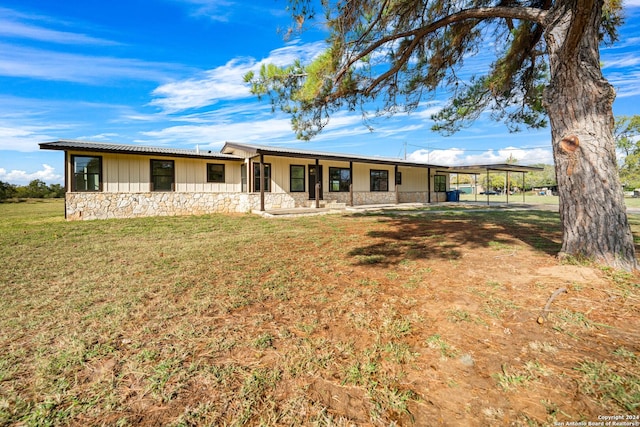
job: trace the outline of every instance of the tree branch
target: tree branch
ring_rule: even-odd
[[[336,75],[334,83],[340,81],[343,77],[354,64],[374,51],[387,43],[410,37],[414,38],[410,49],[408,49],[397,64],[383,76],[388,76],[400,69],[409,59],[414,47],[420,39],[433,32],[439,29],[457,22],[472,19],[505,18],[527,20],[543,25],[548,11],[543,9],[530,7],[483,7],[481,8],[466,9],[444,17],[426,26],[400,33],[390,35],[381,38],[360,52],[346,63]],[[374,81],[375,85],[370,85],[368,91],[369,92],[384,79],[379,78]]]
[[[573,21],[569,28],[569,32],[567,35],[565,45],[565,51],[571,56],[576,51],[584,35],[584,30],[586,26],[588,26],[591,15],[591,11],[595,8],[595,0],[581,0],[579,5],[574,8],[573,13]]]

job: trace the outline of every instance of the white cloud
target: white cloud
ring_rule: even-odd
[[[95,56],[58,52],[17,46],[4,43],[0,43],[0,51],[3,52],[0,58],[0,76],[23,77],[45,80],[66,81],[91,84],[104,84],[106,80],[131,80],[164,81],[168,80],[170,72],[176,71],[179,67],[173,64],[141,61],[137,59],[119,58],[104,56]]]
[[[266,14],[274,16],[287,16],[288,14],[283,4],[280,8],[275,2],[273,7],[269,7],[268,2],[246,2],[226,0],[172,0],[173,2],[180,3],[187,5],[190,15],[195,18],[205,18],[213,21],[226,23],[235,19],[245,19],[247,14],[259,15],[262,19]]]
[[[547,164],[553,164],[553,159],[551,148],[524,148],[507,147],[497,150],[489,150],[478,152],[458,148],[426,150],[428,149],[422,149],[415,151],[407,157],[411,160],[443,165],[476,165],[506,163],[507,159],[511,156],[517,160],[517,164],[522,165],[526,165],[542,163]]]
[[[630,71],[623,73],[617,73],[607,76],[608,80],[616,88],[616,98],[626,98],[640,95],[640,87],[637,82],[640,81],[640,70],[636,71]]]
[[[175,0],[178,2],[185,3],[191,7],[191,15],[195,17],[205,17],[214,21],[225,22],[229,21],[229,19],[233,12],[233,7],[236,3],[232,1],[224,0]]]
[[[293,141],[296,137],[292,135],[290,121],[282,118],[271,118],[273,119],[249,122],[238,122],[194,125],[181,125],[168,127],[158,131],[141,132],[145,136],[153,139],[153,143],[194,146],[199,143],[201,147],[219,148],[228,141],[261,143],[286,138]]]
[[[38,143],[55,139],[44,132],[52,129],[35,127],[35,126],[16,127],[12,125],[7,126],[0,122],[0,150],[9,150],[23,152],[30,152],[39,150]]]
[[[224,65],[204,72],[201,76],[180,81],[176,81],[162,85],[153,91],[154,98],[150,104],[160,107],[164,112],[173,113],[208,106],[223,100],[236,100],[254,97],[250,92],[248,86],[243,80],[243,76],[250,71],[258,72],[262,64],[271,64],[282,66],[290,64],[299,59],[306,62],[314,57],[323,50],[325,46],[324,41],[302,45],[294,43],[272,51],[267,58],[257,62],[252,58],[236,58],[231,60]]]
[[[85,34],[54,30],[34,25],[31,25],[6,19],[0,19],[0,36],[28,39],[61,44],[88,45],[118,45],[119,43],[113,41],[92,37]]]
[[[42,180],[48,184],[57,183],[61,183],[63,179],[62,175],[56,173],[55,168],[46,164],[42,164],[43,169],[33,172],[29,172],[21,170],[12,170],[8,171],[4,168],[0,168],[0,181],[8,182],[12,184],[25,185],[36,179]]]
[[[416,111],[409,114],[409,117],[414,117],[422,120],[426,120],[431,121],[431,116],[437,113],[441,110],[443,102],[438,101],[434,101],[430,102],[427,102],[423,104],[420,109]]]
[[[604,58],[603,65],[603,70],[611,68],[620,68],[637,67],[640,63],[640,59],[636,53],[625,53],[618,55],[608,55]]]
[[[74,139],[84,140],[91,141],[113,141],[115,137],[117,139],[120,135],[116,133],[102,133],[100,134],[91,135],[75,137]]]

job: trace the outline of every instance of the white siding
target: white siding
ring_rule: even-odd
[[[175,191],[182,192],[214,192],[218,193],[231,192],[241,192],[240,162],[227,161],[218,159],[169,158],[174,161],[175,173]],[[106,153],[70,152],[71,155],[86,156],[102,156],[103,192],[120,193],[150,192],[150,163],[152,159],[169,159],[165,157]],[[207,163],[225,164],[225,183],[213,183],[207,182]],[[72,179],[72,165],[70,165],[70,179]]]
[[[427,176],[428,172],[428,168],[419,168],[413,167],[409,168],[405,167],[400,167],[398,171],[402,173],[402,183],[400,186],[399,191],[404,192],[427,191],[428,178]]]

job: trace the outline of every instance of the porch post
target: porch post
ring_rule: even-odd
[[[394,170],[394,178],[395,194],[396,204],[398,204],[400,203],[399,196],[399,187],[397,182],[398,172],[398,165],[395,165]]]
[[[260,153],[260,211],[265,211],[265,183],[266,181],[265,176],[264,159],[264,155]]]
[[[71,157],[67,151],[64,152],[65,158],[65,168],[64,172],[65,176],[64,180],[65,184],[64,208],[64,217],[67,221],[67,193],[71,192],[72,188],[71,187],[72,178],[71,171],[73,170],[73,166],[71,163]]]
[[[317,210],[320,206],[320,198],[319,198],[321,186],[320,179],[319,163],[319,159],[317,157],[315,160],[316,177],[315,188],[315,207]]]
[[[427,203],[431,204],[431,168],[429,167],[426,169],[428,170],[427,189]]]
[[[351,160],[349,163],[349,206],[353,207],[354,205],[353,192],[353,163]]]
[[[525,172],[522,172],[522,187],[523,199],[523,203],[525,203],[525,196],[526,192],[525,188]]]

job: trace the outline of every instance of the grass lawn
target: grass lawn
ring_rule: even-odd
[[[567,421],[598,421],[598,415],[640,415],[640,275],[617,272],[578,261],[559,263],[553,255],[560,249],[560,226],[557,213],[541,211],[409,211],[404,214],[338,215],[266,219],[251,215],[222,215],[73,222],[64,222],[62,201],[0,204],[0,425],[32,426],[55,425],[179,426],[214,425],[544,425]],[[547,311],[542,311],[552,292],[565,287]],[[640,236],[640,216],[630,216],[635,236]]]
[[[531,193],[526,193],[523,200],[523,194],[509,195],[509,203],[519,204],[522,203],[537,205],[537,204],[558,205],[559,203],[559,196],[542,196]],[[461,194],[459,199],[462,201],[468,201],[487,202],[487,195]],[[627,197],[625,199],[625,203],[628,208],[640,208],[640,198]],[[489,195],[489,203],[506,203],[507,199],[505,195]]]

